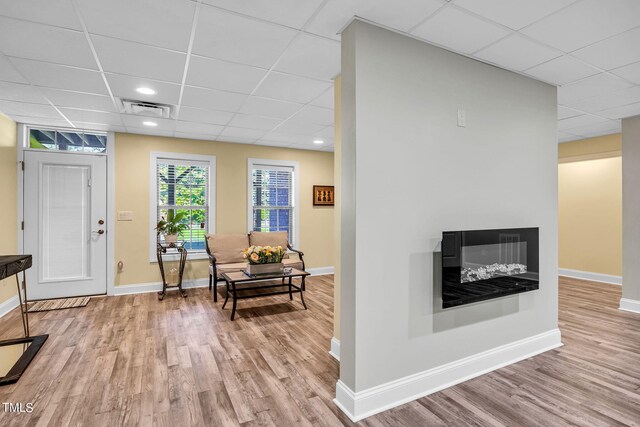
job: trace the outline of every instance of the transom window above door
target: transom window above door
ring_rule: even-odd
[[[59,151],[91,153],[106,153],[107,134],[100,132],[90,132],[60,129],[28,127],[28,141],[27,148],[36,149]]]

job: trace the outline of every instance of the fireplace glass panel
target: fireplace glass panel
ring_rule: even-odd
[[[466,246],[462,248],[461,283],[466,283],[489,279],[500,276],[507,276],[518,275],[527,273],[527,242],[509,241],[508,237],[503,243],[473,246]]]

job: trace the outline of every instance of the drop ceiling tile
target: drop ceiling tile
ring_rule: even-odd
[[[514,34],[486,48],[475,54],[476,57],[489,61],[502,67],[518,71],[521,71],[550,60],[561,55],[561,52],[544,46],[528,39],[517,34]]]
[[[574,2],[576,0],[538,0],[534,1],[526,0],[485,0],[481,1],[473,0],[456,0],[455,4],[515,30],[518,30]]]
[[[276,99],[301,103],[307,103],[332,86],[330,82],[325,82],[302,77],[279,73],[275,72],[271,72],[255,92],[255,95]]]
[[[286,121],[282,124],[276,129],[278,132],[293,133],[295,134],[312,135],[322,130],[326,126],[302,120],[293,118]]]
[[[308,144],[293,144],[288,147],[288,148],[293,149],[305,150],[318,151],[324,151],[323,149],[327,148],[323,145],[313,144],[313,142],[312,142]]]
[[[77,121],[73,122],[74,126],[79,130],[92,131],[103,131],[122,132],[126,132],[126,128],[122,126],[107,124],[94,123],[88,122],[83,122]]]
[[[248,94],[252,92],[260,81],[267,73],[266,69],[201,57],[193,55],[190,59],[186,84],[196,86],[215,89],[219,89]]]
[[[294,30],[244,17],[207,6],[202,6],[200,13],[193,48],[193,53],[204,56],[266,68],[271,67],[275,61],[279,57],[296,34]]]
[[[255,115],[285,119],[289,117],[301,108],[302,104],[265,98],[254,96],[250,96],[242,107],[238,112],[245,114]]]
[[[174,131],[169,130],[165,130],[147,127],[142,128],[132,127],[127,127],[128,133],[135,134],[152,136],[169,137],[174,137]]]
[[[558,132],[558,141],[561,142],[565,142],[578,139],[581,138],[578,136],[570,133],[562,132]]]
[[[7,18],[0,16],[0,52],[7,56],[25,58],[92,69],[98,68],[85,36],[82,32]]]
[[[613,70],[610,72],[636,84],[640,84],[640,62],[632,64],[619,68]]]
[[[216,140],[220,141],[221,142],[231,143],[246,144],[252,144],[256,141],[255,140],[254,138],[245,138],[239,137],[223,136],[225,137],[219,136]]]
[[[579,1],[564,9],[522,30],[523,33],[535,39],[566,52],[570,52],[589,45],[637,26],[640,13],[640,2],[633,0],[617,0],[613,1],[591,0]]]
[[[605,110],[598,112],[598,114],[611,119],[621,119],[640,115],[640,102],[638,103],[630,104]]]
[[[58,89],[64,89],[105,95],[108,94],[104,81],[100,73],[97,71],[60,65],[49,63],[17,58],[12,58],[11,61],[14,65],[29,82],[36,86],[40,86]]]
[[[277,141],[283,143],[287,142],[290,144],[300,144],[306,141],[312,141],[314,137],[312,136],[308,136],[291,133],[282,132],[278,130],[276,131],[270,132],[263,136],[260,140],[267,141]]]
[[[54,1],[48,0],[30,0],[26,1],[4,0],[0,0],[0,15],[18,19],[78,30],[82,30],[82,27],[70,0],[58,0]]]
[[[176,130],[177,132],[197,134],[205,134],[210,135],[214,137],[220,134],[220,133],[225,126],[209,124],[201,123],[178,121],[176,124]]]
[[[0,112],[10,116],[14,115],[27,117],[42,118],[51,118],[60,120],[64,120],[64,119],[55,108],[49,105],[4,100],[0,100]]]
[[[115,108],[111,99],[109,96],[63,90],[46,88],[39,88],[42,94],[54,104],[58,107],[69,107],[110,112],[116,112]]]
[[[17,70],[11,63],[8,58],[0,54],[0,81],[3,81],[17,83],[28,83],[27,80],[23,78]]]
[[[287,147],[292,144],[291,143],[287,141],[277,141],[261,139],[256,142],[255,141],[255,145],[265,146],[278,147]]]
[[[571,129],[582,127],[589,125],[596,124],[608,121],[608,120],[601,117],[584,114],[582,115],[560,120],[558,122],[558,129],[561,131],[568,131],[571,133],[576,133],[571,131]]]
[[[251,16],[268,21],[299,29],[303,26],[322,2],[322,0],[271,0],[267,2],[263,0],[245,0],[241,1],[233,0],[204,0],[204,3],[224,9]]]
[[[580,110],[590,112],[596,112],[611,108],[618,107],[638,102],[640,102],[640,86],[617,91],[609,92],[599,96],[588,98],[571,105]]]
[[[640,27],[626,32],[584,48],[572,53],[573,55],[605,70],[609,70],[627,65],[635,62],[640,61],[640,50],[638,47],[640,44]]]
[[[584,99],[613,92],[627,88],[633,85],[619,78],[603,73],[601,73],[558,88],[558,99],[560,104],[570,106]]]
[[[310,32],[338,40],[341,38],[337,33],[342,30],[352,17],[357,16],[398,30],[407,32],[441,7],[445,3],[435,0],[404,0],[400,6],[395,2],[380,0],[329,0],[305,29]]]
[[[597,74],[601,71],[571,57],[565,55],[526,70],[526,73],[538,79],[557,85],[562,85],[587,77]]]
[[[124,124],[128,130],[132,128],[153,131],[169,131],[173,132],[176,128],[176,121],[172,119],[157,118],[134,115],[126,114],[122,114],[121,117]],[[149,121],[153,122],[157,124],[157,126],[152,127],[144,125],[144,121]]]
[[[186,54],[136,43],[95,35],[91,37],[104,71],[164,81],[181,84],[186,60]]]
[[[182,105],[192,107],[233,112],[237,111],[241,106],[248,96],[241,94],[210,89],[198,88],[190,86],[185,86],[182,101]]]
[[[41,104],[47,104],[47,101],[44,97],[38,90],[27,84],[23,84],[7,82],[0,82],[0,99],[5,100],[9,100],[21,102]]]
[[[72,122],[83,122],[103,124],[109,125],[122,126],[122,121],[119,114],[115,113],[87,110],[74,109],[65,107],[59,110]]]
[[[123,98],[153,102],[175,105],[178,103],[180,92],[180,85],[171,83],[158,81],[139,77],[126,76],[118,74],[106,73],[106,77],[114,96]],[[149,87],[157,92],[153,95],[142,95],[135,90],[139,87]]]
[[[81,14],[90,33],[103,35],[185,52],[188,47],[195,10],[196,2],[184,0],[111,0],[107,1],[85,0],[77,0],[79,5]]]
[[[584,112],[579,111],[566,107],[562,106],[558,106],[558,118],[559,120],[578,116],[584,114]]]
[[[334,121],[334,110],[326,108],[314,106],[315,105],[306,105],[292,118],[307,121],[313,123],[327,126],[332,124]]]
[[[508,35],[508,31],[498,26],[480,19],[460,10],[448,7],[444,9],[413,30],[412,34],[425,40],[445,47],[446,48],[465,53],[472,53]]]
[[[16,123],[27,124],[37,126],[45,126],[66,127],[70,127],[70,123],[63,119],[58,114],[59,119],[28,116],[24,116],[12,114],[8,116],[13,119]]]
[[[231,127],[227,127],[220,133],[219,138],[222,140],[228,140],[228,138],[237,138],[255,141],[265,135],[266,131],[262,130],[250,129]]]
[[[571,130],[572,133],[577,133],[584,137],[592,137],[610,134],[615,133],[619,133],[621,130],[621,126],[620,122],[616,121],[608,121],[604,122],[582,126]]]
[[[179,120],[194,122],[222,125],[226,125],[233,116],[234,114],[229,112],[210,110],[181,106],[179,113]]]
[[[232,120],[227,125],[234,127],[254,129],[261,130],[271,130],[282,121],[281,119],[261,116],[252,115],[236,114]]]
[[[341,46],[339,42],[315,36],[302,33],[294,40],[283,56],[276,65],[275,70],[298,75],[303,76],[326,80],[330,80],[340,73]]]
[[[197,134],[189,133],[175,132],[175,138],[180,138],[198,140],[203,140],[216,141],[217,139],[217,135],[205,134]]]
[[[333,87],[329,90],[328,90],[312,101],[310,103],[311,105],[318,106],[330,109],[334,109],[334,92]]]
[[[335,131],[333,126],[327,126],[320,131],[314,134],[314,136],[317,136],[326,138],[330,138],[333,140],[335,136]]]

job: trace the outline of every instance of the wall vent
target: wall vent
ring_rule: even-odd
[[[122,112],[127,114],[169,119],[173,117],[174,108],[171,105],[125,99],[121,99],[122,108]]]

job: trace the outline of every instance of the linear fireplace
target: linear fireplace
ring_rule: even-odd
[[[451,231],[443,232],[442,243],[442,307],[448,308],[534,290],[539,288],[539,255],[538,228],[520,228],[514,229],[479,230],[467,231]]]

